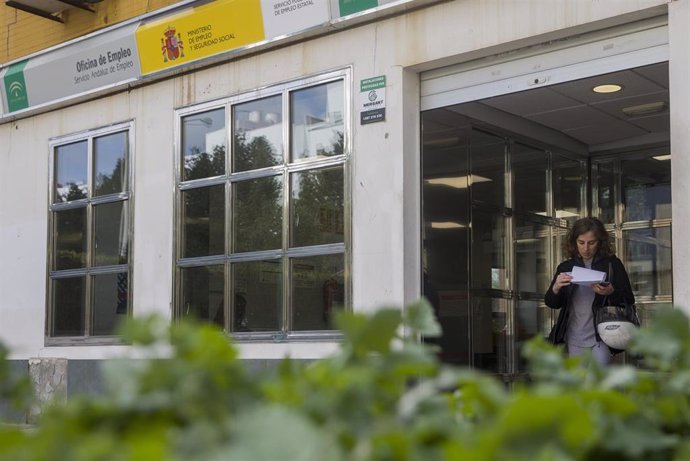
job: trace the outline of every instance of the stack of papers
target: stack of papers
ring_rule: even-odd
[[[571,279],[571,283],[579,285],[587,285],[587,286],[604,281],[606,278],[606,274],[605,272],[593,270],[577,266],[574,266],[572,272],[569,274],[574,278]]]

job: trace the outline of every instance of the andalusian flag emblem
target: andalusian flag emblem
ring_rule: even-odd
[[[11,112],[23,109],[29,107],[28,96],[23,70],[29,60],[25,60],[11,65],[3,77],[4,83],[4,88],[8,105],[8,111]]]

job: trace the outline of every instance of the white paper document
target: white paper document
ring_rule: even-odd
[[[571,275],[574,277],[571,279],[571,283],[581,285],[586,285],[588,286],[605,280],[606,276],[605,272],[593,270],[577,266],[574,266]]]

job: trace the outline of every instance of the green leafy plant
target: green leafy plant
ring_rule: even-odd
[[[382,309],[370,315],[339,313],[335,321],[344,337],[339,351],[328,358],[309,362],[286,359],[271,370],[247,370],[228,336],[210,326],[185,322],[171,325],[158,318],[133,320],[122,334],[151,359],[127,359],[106,361],[104,373],[106,388],[102,395],[75,397],[46,408],[38,424],[30,429],[0,425],[0,460],[6,460],[290,460],[310,461],[409,460],[690,460],[690,329],[687,317],[678,310],[660,311],[652,326],[638,332],[632,351],[642,357],[643,367],[617,366],[601,369],[564,357],[561,351],[535,337],[523,350],[530,365],[530,379],[507,389],[503,383],[478,371],[442,366],[431,348],[417,340],[440,332],[429,305],[423,301],[403,309]],[[0,364],[0,386],[6,396],[17,391]]]

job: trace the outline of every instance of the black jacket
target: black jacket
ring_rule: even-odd
[[[593,260],[591,269],[608,273],[607,280],[611,282],[615,291],[608,297],[596,294],[592,306],[593,313],[599,307],[605,305],[634,304],[635,300],[627,273],[622,263],[615,255],[607,256],[601,256],[597,254]],[[566,260],[559,265],[547,291],[544,297],[544,301],[547,306],[554,309],[560,309],[558,319],[550,334],[549,339],[554,345],[564,343],[569,319],[569,300],[575,285],[563,286],[557,295],[553,293],[552,288],[558,275],[563,272],[571,272],[574,266],[585,267],[582,259],[578,257]],[[593,325],[597,341],[601,340]]]

